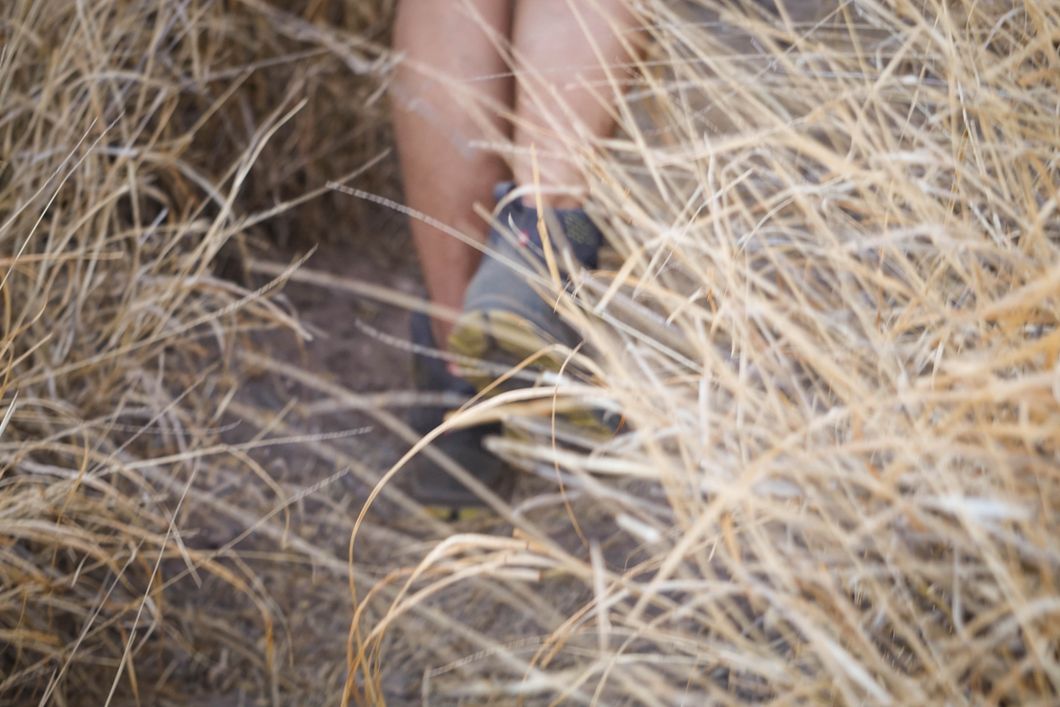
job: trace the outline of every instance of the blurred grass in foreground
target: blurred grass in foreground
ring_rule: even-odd
[[[436,593],[471,592],[471,578],[492,577],[514,630],[492,647],[429,672],[433,688],[475,698],[522,695],[597,704],[698,704],[755,701],[893,704],[1050,702],[1060,690],[1060,368],[1060,217],[1057,210],[1060,149],[1060,2],[820,3],[802,18],[750,4],[648,2],[638,4],[655,46],[639,67],[617,67],[603,96],[628,91],[620,138],[596,146],[570,139],[569,149],[591,177],[593,204],[621,257],[614,269],[584,275],[558,305],[588,339],[560,376],[467,413],[500,416],[526,435],[497,442],[496,448],[554,487],[514,508],[515,538],[455,537],[394,582],[402,590],[385,621],[355,621],[353,658],[369,702],[379,698],[377,676],[387,674],[387,636],[423,625],[405,612]],[[626,426],[609,442],[551,433],[546,418],[525,415],[531,396],[543,411],[568,400],[621,412]]]
[[[561,375],[466,413],[501,416],[521,434],[493,444],[536,478],[536,491],[503,510],[512,535],[460,532],[422,545],[364,524],[353,548],[356,600],[349,665],[292,666],[285,636],[314,632],[298,614],[278,612],[259,565],[232,545],[212,547],[194,533],[208,516],[227,519],[269,547],[282,572],[348,602],[346,559],[309,542],[288,498],[246,451],[222,443],[223,420],[232,414],[271,437],[283,427],[231,398],[251,369],[268,369],[318,393],[317,409],[365,404],[351,392],[245,346],[249,331],[299,325],[265,290],[251,292],[217,275],[218,259],[253,247],[254,231],[274,223],[272,237],[319,239],[343,208],[353,224],[360,203],[322,189],[380,154],[387,3],[307,3],[283,13],[262,2],[13,2],[0,18],[0,315],[0,701],[70,704],[181,702],[202,686],[179,681],[195,674],[277,704],[291,701],[295,683],[331,704],[349,667],[348,697],[383,702],[388,675],[413,671],[427,700],[667,704],[747,701],[876,703],[1051,702],[1060,688],[1060,463],[1058,147],[1060,3],[848,3],[803,17],[738,3],[638,3],[654,47],[639,67],[618,67],[604,92],[626,91],[620,136],[602,145],[569,144],[592,180],[593,204],[618,254],[613,268],[582,275],[558,306],[588,339]],[[551,434],[549,408],[568,400],[618,411],[626,422],[613,440]],[[355,469],[322,439],[290,441],[304,451]],[[320,197],[296,219],[268,220],[306,194]],[[369,548],[409,567],[377,572],[363,562]],[[210,610],[189,600],[218,585],[229,588]],[[347,529],[353,519],[334,507],[314,520]],[[340,645],[346,637],[320,633],[313,640]]]

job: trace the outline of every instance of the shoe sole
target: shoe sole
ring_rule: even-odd
[[[498,517],[492,508],[477,506],[425,505],[424,509],[430,516],[439,521],[451,524],[458,524]]]
[[[503,310],[481,310],[465,313],[456,323],[449,340],[450,350],[468,361],[480,361],[498,367],[514,368],[530,357],[538,355],[532,366],[532,370],[545,370],[558,373],[563,364],[563,359],[551,352],[544,353],[549,347],[549,343],[532,322],[512,312]],[[495,377],[482,369],[468,368],[461,373],[480,393],[495,382]]]
[[[480,310],[464,313],[454,325],[449,341],[450,351],[469,361],[482,361],[495,367],[515,367],[532,358],[532,362],[526,367],[532,371],[545,371],[557,373],[563,369],[567,359],[550,349],[551,343],[531,321],[508,310]],[[556,413],[557,419],[584,432],[597,436],[612,435],[615,430],[603,422],[590,409],[567,409]],[[461,375],[472,384],[479,393],[486,391],[490,395],[512,389],[513,385],[495,385],[498,377],[480,368],[462,370]]]

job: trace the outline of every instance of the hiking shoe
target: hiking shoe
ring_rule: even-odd
[[[421,392],[436,394],[445,400],[414,408],[410,416],[411,427],[420,435],[426,435],[442,424],[447,414],[472,397],[476,392],[471,384],[450,372],[445,361],[430,354],[438,350],[435,344],[429,317],[416,311],[411,318],[411,332],[414,345],[413,378],[416,389]],[[499,422],[448,431],[436,439],[430,446],[449,457],[502,499],[509,500],[515,485],[516,471],[485,449],[483,445],[484,438],[501,433]],[[409,461],[410,494],[437,515],[449,520],[464,519],[468,509],[485,508],[485,502],[431,459],[429,455],[422,452]]]
[[[557,342],[571,348],[578,343],[578,336],[564,323],[548,301],[538,294],[516,266],[536,273],[541,271],[546,262],[538,226],[539,212],[511,195],[516,186],[510,182],[499,185],[494,194],[501,207],[496,217],[498,227],[491,228],[488,239],[488,248],[466,291],[463,313],[455,324],[449,340],[450,350],[463,357],[494,365],[462,372],[480,390],[491,383],[498,367],[504,370]],[[559,264],[558,254],[568,248],[576,261],[589,268],[597,267],[603,236],[583,209],[551,209],[544,215],[545,225]],[[540,357],[532,368],[556,370],[563,364],[563,357],[558,355]]]

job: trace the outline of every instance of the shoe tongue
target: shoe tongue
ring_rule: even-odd
[[[603,235],[582,208],[570,208],[568,209],[546,209],[544,223],[550,237],[561,243],[565,241],[570,247],[575,258],[583,265],[589,268],[597,268],[599,252],[603,242]],[[540,251],[543,247],[538,227],[539,211],[534,207],[525,205],[521,199],[515,199],[505,206],[500,216],[501,223],[513,226],[534,246]],[[498,189],[501,198],[514,189],[513,185],[503,192]],[[554,231],[558,228],[562,235],[558,237]]]

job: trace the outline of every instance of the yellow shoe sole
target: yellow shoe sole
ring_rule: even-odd
[[[469,365],[464,365],[460,373],[481,393],[493,394],[516,387],[513,383],[504,381],[505,374],[498,374],[500,368],[514,368],[525,364],[527,371],[547,371],[556,373],[563,369],[566,360],[533,323],[513,312],[501,310],[467,312],[456,322],[449,339],[450,351],[467,360]],[[555,412],[558,420],[595,436],[612,435],[615,430],[603,423],[592,410],[568,404]],[[480,361],[485,365],[476,367],[469,362]]]

